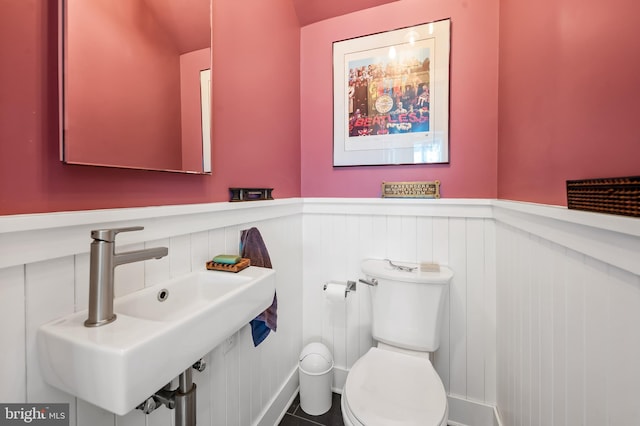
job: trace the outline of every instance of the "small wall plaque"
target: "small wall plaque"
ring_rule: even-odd
[[[440,180],[435,181],[415,182],[382,182],[382,198],[440,198]]]
[[[273,188],[229,188],[230,194],[230,201],[233,202],[245,201],[268,200],[273,200],[272,194]]]

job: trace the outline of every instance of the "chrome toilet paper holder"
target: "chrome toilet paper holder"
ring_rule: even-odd
[[[345,288],[345,292],[344,297],[346,298],[348,294],[352,291],[356,292],[356,282],[354,281],[347,281],[346,284]],[[323,286],[323,291],[326,291],[328,283],[325,283]]]

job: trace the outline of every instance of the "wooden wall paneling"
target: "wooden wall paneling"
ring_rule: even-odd
[[[383,258],[384,246],[376,242],[375,235],[375,229],[381,221],[368,216],[357,216],[358,222],[358,240],[356,244],[358,261],[353,267],[353,280],[357,280],[364,277],[361,268],[360,262],[365,259],[370,258]],[[357,283],[357,295],[358,317],[355,321],[357,321],[358,345],[358,351],[360,356],[364,355],[374,344],[371,333],[372,321],[371,288],[367,284]],[[357,360],[351,360],[352,363]]]
[[[248,348],[243,346],[239,337],[240,331],[228,337],[234,341],[230,344],[226,341],[221,344],[224,370],[224,398],[219,401],[219,405],[225,404],[226,420],[226,425],[230,425],[239,424],[240,412],[240,403],[239,398],[241,394],[240,385],[241,387],[240,374],[240,353]],[[269,384],[267,380],[265,383]]]
[[[484,355],[484,402],[495,406],[497,401],[497,361],[496,357],[497,345],[497,333],[496,328],[497,324],[496,315],[497,294],[496,283],[497,278],[496,229],[495,221],[491,219],[483,219],[484,233],[483,247],[482,251],[484,254],[484,289],[482,297],[484,317],[482,323],[484,338],[484,342],[482,342]]]
[[[25,327],[26,335],[26,376],[27,382],[26,402],[58,402],[70,404],[70,425],[76,425],[76,399],[70,395],[46,384],[42,378],[37,357],[37,347],[36,336],[38,327],[47,322],[74,312],[74,259],[72,255],[59,258],[38,262],[26,265],[25,277],[26,319]]]
[[[362,260],[359,250],[361,242],[360,225],[359,227],[360,216],[346,216],[346,242],[345,246],[346,252],[346,263],[343,281],[356,281],[355,291],[351,292],[345,300],[345,312],[346,330],[345,341],[349,343],[346,346],[346,352],[345,367],[350,368],[357,359],[359,359],[365,349],[360,347],[360,335],[367,333],[362,329],[361,316],[361,297],[360,292],[369,291],[363,287],[369,287],[358,282],[358,279],[362,277],[360,270],[360,264]]]
[[[88,308],[89,288],[90,257],[88,253],[83,253],[74,256],[74,292],[75,304],[74,311],[77,312]],[[142,284],[144,287],[144,279]]]
[[[386,241],[387,249],[387,258],[393,260],[414,262],[417,261],[416,255],[417,239],[417,226],[415,217],[401,216],[387,216],[387,237]]]
[[[486,349],[485,344],[486,340],[485,325],[488,320],[485,310],[485,250],[484,219],[474,219],[466,219],[466,266],[467,288],[467,302],[466,307],[467,321],[465,333],[467,346],[466,351],[466,391],[465,396],[471,399],[479,401],[485,401],[485,371]]]
[[[433,217],[416,217],[416,261],[421,262],[434,262],[434,248],[433,221]]]
[[[584,356],[585,416],[586,424],[606,424],[608,420],[607,403],[607,370],[605,366],[608,364],[609,339],[608,332],[610,313],[609,293],[606,284],[611,280],[608,274],[607,264],[585,256],[583,266],[584,270],[582,274],[585,298],[584,303],[584,326],[585,348]]]
[[[93,426],[113,426],[115,421],[114,418],[114,414],[80,399],[76,399],[76,416],[77,424],[80,425],[90,424]]]
[[[251,373],[250,360],[251,362],[251,354],[254,350],[251,333],[251,327],[247,325],[240,329],[235,335],[237,348],[238,368],[237,380],[238,384],[238,392],[237,396],[238,404],[238,424],[251,424],[252,420],[252,404],[251,400],[252,394],[251,390],[255,383]],[[267,339],[272,339],[280,336],[276,333],[270,333]]]
[[[145,416],[146,426],[173,426],[174,411],[162,406],[151,413]],[[78,424],[78,426],[82,426],[83,425]]]
[[[226,241],[225,236],[225,228],[218,228],[207,231],[208,237],[208,259],[211,260],[215,256],[219,254],[239,254],[238,248],[236,246],[235,250],[227,250],[227,247],[225,245]]]
[[[585,424],[585,402],[584,398],[585,392],[585,379],[584,375],[585,359],[585,295],[584,272],[584,255],[569,250],[565,259],[567,278],[565,283],[566,293],[565,305],[566,309],[566,348],[567,362],[566,366],[567,416],[570,421],[579,424]]]
[[[249,372],[251,386],[249,390],[249,399],[248,403],[250,408],[251,419],[257,419],[264,406],[264,402],[268,400],[268,395],[264,394],[267,392],[263,387],[261,378],[265,372],[262,369],[262,348],[256,346],[256,348],[243,352],[247,356],[243,361],[247,363],[245,367]],[[251,333],[249,329],[247,332],[249,340],[251,338]],[[214,426],[218,423],[212,422],[212,426]],[[253,345],[252,340],[250,345]]]
[[[497,251],[498,300],[497,305],[498,360],[503,369],[498,370],[498,405],[504,424],[559,425],[582,424],[632,424],[639,418],[640,412],[633,400],[638,397],[638,387],[631,384],[640,380],[640,370],[635,362],[640,354],[640,337],[627,332],[629,324],[635,324],[640,318],[640,280],[638,276],[534,234],[530,234],[504,224],[498,224],[496,229]]]
[[[146,415],[142,411],[134,410],[122,416],[115,415],[115,423],[114,421],[115,426],[147,426],[147,422]]]
[[[171,270],[171,262],[170,257],[173,251],[177,250],[177,247],[172,247],[170,237],[146,242],[145,241],[144,248],[160,247],[168,247],[169,251],[169,255],[159,259],[154,259],[151,261],[144,262],[144,279],[145,287],[149,287],[168,280],[172,277]]]
[[[227,425],[227,405],[226,400],[227,396],[226,361],[223,351],[224,344],[221,344],[209,353],[211,363],[209,367],[211,369],[210,374],[211,385],[210,408],[210,417],[212,425],[221,426]]]
[[[640,406],[637,402],[639,397],[640,369],[637,364],[640,357],[640,337],[634,327],[640,323],[640,276],[632,274],[617,268],[608,267],[609,279],[607,283],[609,296],[609,322],[607,332],[607,363],[602,367],[606,369],[607,385],[607,396],[606,401],[609,424],[634,424],[640,417]]]
[[[323,265],[324,271],[319,281],[311,283],[312,291],[319,296],[313,299],[312,304],[320,304],[322,315],[319,320],[322,326],[321,335],[321,342],[324,343],[333,355],[335,364],[343,366],[337,362],[339,357],[336,353],[336,343],[334,338],[335,324],[335,319],[333,313],[334,307],[327,300],[326,296],[321,289],[324,283],[335,279],[336,255],[334,247],[343,243],[342,240],[336,241],[333,233],[334,217],[331,215],[323,215],[320,220],[320,226],[321,232],[319,241],[320,247],[320,252],[318,258],[314,260]],[[318,318],[314,319],[318,322]]]
[[[450,309],[449,315],[450,321],[450,352],[449,356],[450,362],[449,372],[450,376],[450,392],[455,395],[466,396],[467,392],[467,341],[466,337],[467,317],[467,283],[466,218],[449,218],[449,264],[455,273],[451,282],[449,291]]]
[[[194,384],[195,382],[197,386],[196,403],[196,414],[197,424],[200,426],[212,426],[210,413],[211,407],[209,403],[211,399],[212,387],[211,374],[212,376],[211,360],[209,354],[203,354],[203,360],[207,365],[204,371],[200,372],[194,370],[192,371]]]
[[[449,247],[449,217],[434,217],[433,220],[433,261],[445,265],[450,265],[449,254],[450,256]]]
[[[206,269],[206,262],[212,259],[209,255],[209,233],[206,231],[201,231],[191,234],[190,235],[190,245],[191,255],[190,259],[191,267],[191,271],[201,271]]]
[[[496,266],[496,363],[500,367],[497,369],[496,386],[496,402],[497,410],[502,420],[506,422],[507,418],[509,391],[509,375],[510,371],[509,364],[510,359],[507,355],[508,348],[510,345],[508,327],[508,311],[509,301],[508,284],[510,281],[508,262],[497,261]],[[499,260],[505,258],[508,252],[509,234],[504,225],[500,224],[496,224],[496,259]]]
[[[301,347],[302,329],[301,321],[302,315],[302,257],[301,228],[302,222],[300,217],[280,219],[270,221],[271,225],[268,229],[268,235],[270,243],[274,248],[272,260],[276,273],[278,301],[278,331],[273,335],[278,339],[276,359],[278,368],[278,384],[284,382],[288,377],[297,364]],[[246,332],[250,336],[250,329]],[[287,238],[281,238],[286,234]]]
[[[195,374],[195,380],[198,385],[198,422],[204,425],[229,425],[256,423],[297,364],[297,357],[301,345],[302,287],[300,279],[302,275],[302,215],[280,217],[276,214],[270,218],[242,224],[231,218],[227,227],[200,231],[147,241],[125,239],[118,252],[146,247],[169,246],[169,256],[162,259],[121,266],[116,269],[117,293],[121,295],[193,270],[204,268],[204,261],[214,254],[226,252],[229,246],[237,252],[240,228],[256,225],[267,235],[270,252],[277,265],[285,265],[289,262],[301,266],[291,267],[283,266],[278,283],[283,304],[279,332],[272,335],[259,348],[253,348],[248,327],[243,328],[237,335],[235,343],[226,354],[224,344],[204,356],[209,360],[207,370]],[[22,319],[22,325],[14,329],[20,332],[22,344],[10,354],[22,359],[23,367],[17,370],[12,363],[12,371],[17,373],[16,380],[23,383],[11,387],[12,391],[23,394],[12,398],[17,402],[25,401],[67,402],[71,404],[71,426],[85,424],[131,426],[171,426],[174,411],[161,408],[149,415],[135,410],[124,416],[116,416],[90,404],[76,399],[45,384],[40,375],[35,344],[36,330],[42,323],[86,308],[88,297],[88,283],[89,255],[84,251],[74,255],[49,259],[1,269],[2,297],[19,293],[20,304],[11,296],[12,315]],[[8,396],[2,400],[11,401],[12,397]],[[13,321],[13,325],[19,325],[21,321]],[[70,243],[69,250],[77,243]],[[283,350],[288,354],[282,357]]]
[[[531,332],[530,345],[530,367],[531,375],[529,385],[529,391],[531,404],[530,413],[531,424],[540,424],[541,398],[540,375],[541,377],[541,346],[543,342],[541,340],[541,319],[540,315],[541,293],[541,267],[537,267],[533,264],[530,268],[530,273],[531,279],[529,283],[530,287],[529,293],[530,295],[530,328]],[[541,255],[540,239],[535,236],[530,236],[530,255],[529,262],[533,259],[539,259]]]
[[[387,216],[376,215],[372,218],[373,224],[371,236],[371,247],[368,251],[372,254],[368,257],[377,258],[387,258],[391,256],[390,248],[387,243],[389,231],[388,229]]]
[[[554,419],[554,424],[558,424],[562,425],[567,424],[568,419],[566,409],[567,392],[566,375],[566,366],[568,362],[566,344],[567,325],[566,308],[566,298],[567,300],[565,263],[566,249],[560,246],[553,245],[552,262],[551,267],[553,271],[553,304],[554,308],[553,315],[554,320],[552,345],[554,349],[553,354],[554,375],[553,380],[553,387],[554,405],[553,409]]]
[[[518,357],[516,374],[516,387],[519,397],[516,404],[519,408],[519,420],[523,422],[529,421],[531,413],[531,397],[529,385],[531,381],[532,372],[531,371],[532,332],[531,327],[531,292],[532,272],[529,267],[529,263],[531,256],[531,242],[528,235],[519,238],[516,248],[516,265],[518,269],[517,277],[518,287],[518,292],[516,301],[519,311],[517,315],[519,328],[516,332],[516,339],[518,343],[515,348]]]
[[[553,389],[554,367],[553,358],[554,310],[554,300],[553,296],[554,290],[552,277],[556,272],[552,269],[553,261],[553,257],[551,243],[545,240],[538,239],[538,256],[536,260],[539,266],[536,269],[538,273],[540,292],[539,314],[540,320],[540,338],[538,344],[540,355],[540,401],[539,424],[553,424],[553,414],[554,398],[552,390]]]
[[[178,277],[187,274],[191,271],[192,262],[191,259],[191,245],[190,234],[175,236],[170,238],[169,253],[168,257],[170,264],[170,269],[171,277]]]
[[[517,322],[515,316],[517,309],[517,289],[518,283],[515,272],[516,268],[514,256],[516,245],[516,234],[510,229],[501,225],[501,238],[498,242],[500,249],[499,259],[504,259],[502,266],[503,275],[499,279],[498,294],[503,296],[502,302],[498,304],[498,312],[502,314],[498,316],[498,325],[502,330],[501,336],[504,343],[501,346],[499,362],[502,368],[503,385],[499,387],[499,397],[498,402],[505,424],[516,424],[514,408],[517,394],[515,390],[516,364],[513,354],[515,350]]]
[[[311,339],[322,337],[322,325],[323,305],[314,301],[323,299],[322,288],[324,282],[327,278],[324,272],[326,267],[323,263],[321,242],[322,236],[322,216],[309,214],[303,217],[303,260],[302,277],[303,285],[302,296],[303,310],[302,308],[303,345],[309,343]]]
[[[0,354],[0,374],[3,384],[0,388],[0,401],[7,403],[19,403],[24,401],[26,397],[26,339],[25,330],[26,324],[25,267],[20,265],[0,269],[0,334],[3,340],[3,349]],[[4,349],[10,346],[11,350]]]
[[[451,292],[451,288],[449,288],[447,297],[443,308],[440,341],[440,347],[434,356],[434,365],[442,381],[446,391],[450,392],[450,346],[451,342],[450,335],[450,318],[451,312],[450,308]],[[431,232],[432,237],[431,246],[432,260],[436,263],[450,266],[449,257],[449,218],[445,217],[432,217],[430,221],[432,225]],[[456,271],[453,272],[455,277]]]
[[[347,263],[348,259],[347,254],[350,243],[347,232],[347,217],[343,215],[331,215],[325,223],[326,227],[324,233],[329,239],[323,239],[323,250],[327,256],[325,263],[330,273],[330,279],[340,282],[344,282],[348,279],[346,275],[348,270]],[[347,342],[346,301],[343,299],[339,302],[325,303],[326,310],[332,317],[331,321],[333,338],[332,349],[335,366],[345,368],[348,366],[347,359],[348,346],[351,344]]]

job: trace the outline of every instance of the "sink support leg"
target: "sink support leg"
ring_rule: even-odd
[[[179,375],[179,386],[175,394],[175,426],[196,426],[196,386],[193,382],[191,368],[189,368]]]

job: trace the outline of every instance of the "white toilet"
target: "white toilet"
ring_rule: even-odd
[[[374,259],[367,259],[362,262],[362,269],[368,282],[372,284],[372,334],[378,345],[372,348],[353,365],[347,377],[341,400],[341,407],[345,426],[446,426],[448,417],[448,407],[445,389],[429,358],[429,354],[438,349],[442,306],[453,274],[449,268],[440,266],[440,272],[422,272],[417,264]]]

